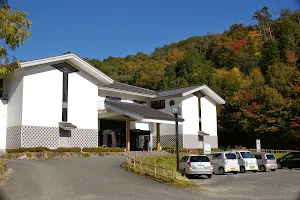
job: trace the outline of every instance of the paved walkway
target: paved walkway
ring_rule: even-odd
[[[82,158],[62,160],[36,161],[9,161],[9,167],[14,168],[14,175],[3,189],[1,200],[65,200],[63,199],[72,200],[97,200],[101,199],[106,200],[138,200],[143,199],[152,200],[164,199],[162,200],[189,199],[199,199],[198,193],[161,184],[156,182],[130,173],[121,168],[120,164],[125,161],[125,157],[96,157],[94,158]]]
[[[8,182],[0,191],[0,200],[103,200],[139,200],[143,199],[150,200],[181,200],[185,199],[192,200],[198,200],[202,199],[209,200],[215,199],[219,200],[252,199],[296,199],[297,189],[300,183],[300,173],[294,172],[273,172],[278,176],[272,176],[273,173],[263,174],[258,173],[254,174],[248,174],[220,176],[213,176],[211,180],[201,179],[196,180],[204,189],[198,191],[182,189],[162,184],[156,182],[130,173],[121,168],[119,165],[127,159],[124,157],[96,157],[94,158],[78,158],[62,160],[34,161],[28,161],[8,160],[9,166],[14,169],[14,174]],[[278,187],[278,193],[274,193],[274,187]],[[260,191],[261,195],[256,194],[256,190]],[[273,188],[269,191],[268,186]],[[242,181],[238,181],[239,176]],[[274,184],[275,180],[279,183]],[[283,188],[279,187],[282,183]],[[261,182],[262,178],[265,181]]]

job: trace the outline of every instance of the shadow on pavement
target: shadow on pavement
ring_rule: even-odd
[[[3,191],[0,189],[0,200],[7,200],[7,199],[4,195]]]

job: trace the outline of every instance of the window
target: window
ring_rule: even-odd
[[[213,154],[213,159],[221,159],[222,157],[220,153],[216,154]]]
[[[186,156],[182,158],[181,161],[182,162],[186,162],[188,158],[187,156]]]
[[[233,153],[226,153],[225,155],[226,159],[233,159],[231,160],[237,159],[237,156]]]
[[[250,152],[240,152],[242,157],[245,158],[254,158],[254,155]]]
[[[274,155],[270,154],[266,155],[266,158],[269,160],[275,160],[275,159]]]
[[[134,103],[142,104],[146,104],[146,102],[144,101],[137,100],[133,100]]]
[[[260,155],[256,155],[258,154],[254,155],[256,159],[262,159],[262,156]]]
[[[63,102],[68,102],[68,75],[67,73],[63,73]]]
[[[204,136],[203,135],[199,135],[198,133],[198,140],[200,141],[204,141]]]
[[[190,158],[190,162],[209,162],[210,161],[208,157],[204,156],[191,156]]]
[[[0,97],[3,97],[3,85],[4,87],[3,79],[0,79]]]
[[[63,108],[62,111],[62,120],[63,122],[67,122],[67,112],[68,112],[67,108]]]
[[[162,100],[158,101],[152,101],[151,104],[151,108],[158,109],[164,109],[165,107],[165,100]]]
[[[117,101],[121,101],[121,98],[117,97],[110,96],[106,96],[106,99],[111,100]]]

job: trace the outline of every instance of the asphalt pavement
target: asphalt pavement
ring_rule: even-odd
[[[125,161],[125,157],[97,157],[93,158],[78,158],[62,160],[32,161],[28,161],[8,160],[9,167],[13,169],[13,175],[4,187],[0,189],[0,200],[97,200],[136,200],[144,199],[151,200],[156,200],[161,199],[166,200],[189,199],[187,200],[200,199],[211,200],[216,199],[225,200],[244,199],[248,200],[255,199],[267,199],[278,200],[287,199],[296,200],[300,190],[300,173],[296,171],[284,171],[261,173],[254,174],[250,173],[234,175],[215,176],[211,179],[198,178],[193,180],[201,185],[202,190],[190,190],[182,189],[162,184],[130,173],[120,167],[121,163]]]

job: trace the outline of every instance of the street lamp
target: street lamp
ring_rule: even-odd
[[[178,126],[178,113],[180,116],[181,112],[181,109],[179,105],[172,105],[171,108],[171,113],[175,115],[175,122],[176,126],[175,124],[176,138],[176,168],[179,173],[179,143]]]

